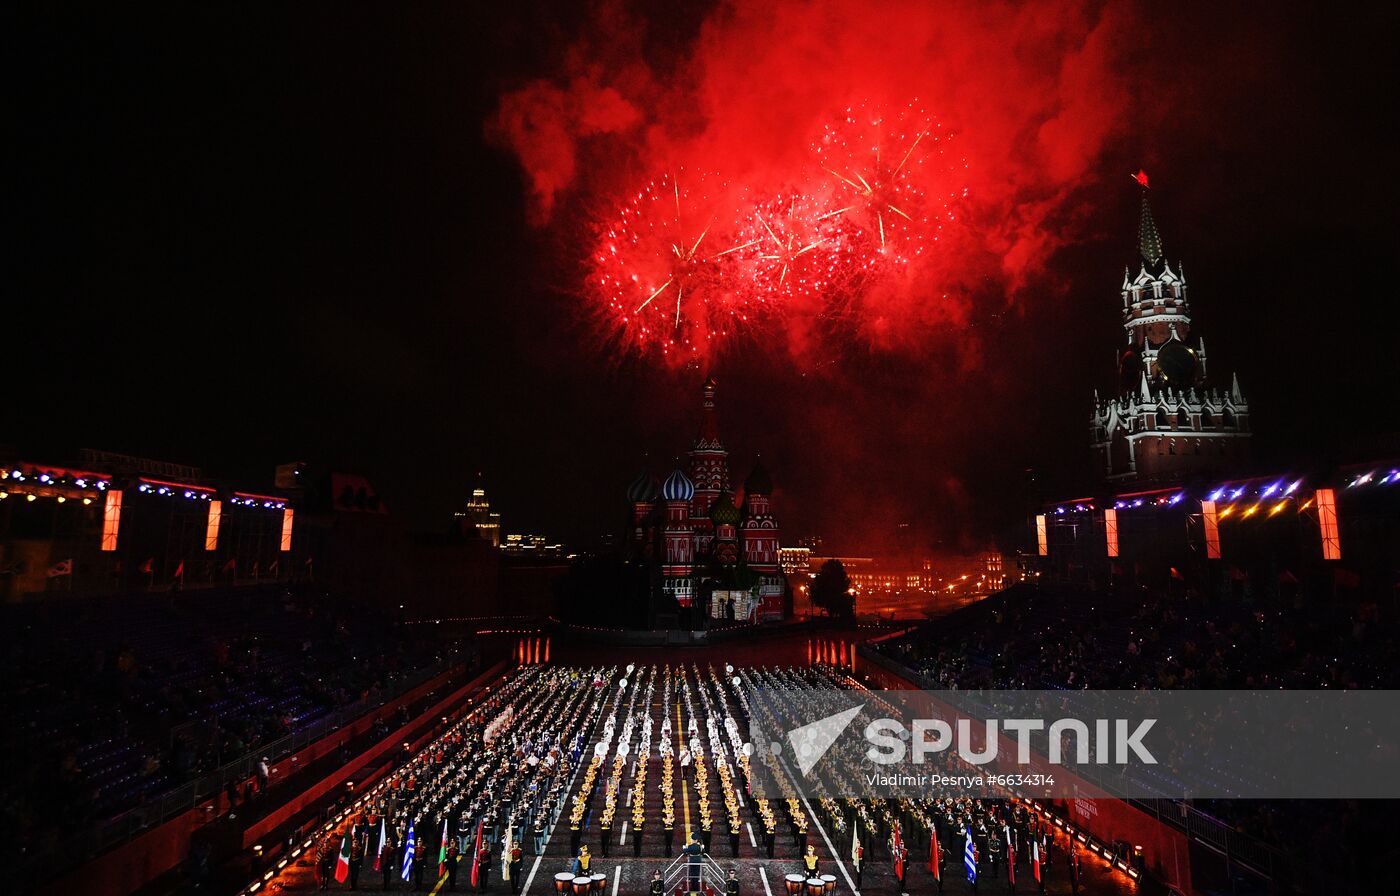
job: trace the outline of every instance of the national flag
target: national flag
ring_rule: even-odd
[[[851,859],[853,864],[859,865],[861,860],[861,852],[858,834],[858,824],[853,824],[853,835],[851,851]]]
[[[1015,874],[1016,872],[1016,853],[1014,840],[1008,829],[1007,836],[1008,864],[1008,880],[1013,892],[1016,884]]]
[[[415,821],[411,820],[408,830],[403,863],[400,878],[406,882],[410,880],[414,858],[416,853],[417,844],[414,825]]]
[[[382,858],[386,842],[386,820],[381,817],[381,830],[377,849],[375,855],[374,870],[381,871]]]
[[[143,562],[139,568],[140,572],[149,574],[153,572],[153,562],[154,558],[149,558]]]
[[[1034,879],[1039,883],[1042,883],[1041,864],[1039,845],[1038,840],[1032,839],[1032,867]]]
[[[1177,567],[1170,567],[1170,576],[1172,579],[1184,581],[1185,577]]]
[[[49,568],[46,574],[48,578],[53,578],[67,576],[71,576],[73,571],[73,561],[71,558],[60,561]]]
[[[235,558],[231,558],[222,566],[222,571],[227,572],[231,572],[236,571],[237,565]]]
[[[484,827],[484,819],[479,819],[475,840],[473,852],[473,863],[471,877],[471,886],[474,888],[478,887],[479,877],[481,869],[480,853],[483,839]]]
[[[904,850],[902,842],[902,835],[900,827],[896,825],[893,834],[893,854],[895,874],[898,880],[904,880],[904,869],[905,859]]]
[[[184,563],[182,559],[173,574],[172,578],[181,579],[182,581],[184,574]]]
[[[445,816],[443,822],[443,827],[440,839],[439,860],[439,876],[440,878],[446,874],[448,834],[447,818]]]
[[[268,576],[275,576],[277,573],[279,565],[279,559],[274,559],[270,565],[268,569]]]
[[[347,835],[342,837],[342,843],[338,858],[334,876],[337,882],[344,882],[349,878],[350,850],[349,836]]]
[[[964,853],[964,862],[966,870],[967,879],[970,883],[975,884],[977,879],[977,860],[976,849],[974,845],[970,828],[966,833]]]
[[[937,834],[936,825],[931,827],[930,838],[930,850],[929,869],[932,874],[934,879],[941,882],[941,853],[940,846]]]
[[[1300,579],[1289,570],[1283,570],[1278,577],[1278,582],[1281,584],[1299,584]]]

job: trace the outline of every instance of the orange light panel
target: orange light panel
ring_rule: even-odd
[[[218,537],[221,520],[221,501],[217,500],[209,501],[205,547],[206,551],[213,551],[217,549]]]
[[[1316,493],[1316,502],[1321,533],[1323,557],[1327,560],[1341,560],[1341,553],[1335,492],[1331,489],[1319,489]]]
[[[282,529],[280,547],[280,552],[289,552],[291,549],[291,543],[293,527],[293,512],[292,508],[285,508],[282,524]]]
[[[101,543],[101,551],[107,552],[116,551],[120,525],[122,498],[122,492],[118,490],[107,490],[106,495]]]
[[[1208,559],[1220,559],[1221,553],[1219,537],[1218,519],[1215,501],[1202,500],[1201,504],[1205,535],[1206,553]]]
[[[1119,557],[1119,552],[1118,522],[1115,508],[1107,508],[1104,512],[1107,552],[1107,557]]]
[[[1048,548],[1047,522],[1045,514],[1036,515],[1036,526],[1038,545],[1038,552],[1039,556],[1048,556]]]

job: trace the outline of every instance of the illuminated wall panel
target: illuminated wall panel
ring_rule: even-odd
[[[209,502],[205,544],[206,551],[213,551],[217,549],[218,537],[221,520],[221,501],[213,500]]]
[[[291,551],[291,544],[293,525],[293,512],[292,508],[285,508],[283,517],[280,547],[280,551],[285,552]]]
[[[1036,516],[1036,526],[1038,545],[1038,552],[1039,556],[1048,556],[1048,544],[1047,523],[1046,516],[1042,514]]]
[[[1334,489],[1318,489],[1315,497],[1321,534],[1323,557],[1327,560],[1339,560],[1341,556],[1337,510]]]
[[[1207,559],[1220,559],[1221,553],[1216,505],[1214,501],[1202,499],[1201,504],[1204,527],[1206,550]]]
[[[118,490],[107,490],[105,501],[101,543],[101,550],[107,552],[116,550],[120,525],[122,498],[122,492]]]
[[[1115,509],[1109,508],[1104,511],[1107,557],[1119,557],[1118,523]]]

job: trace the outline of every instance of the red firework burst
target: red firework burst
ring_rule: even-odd
[[[614,221],[600,228],[588,282],[608,321],[624,345],[639,352],[657,351],[678,361],[708,355],[713,343],[745,323],[753,284],[737,275],[732,257],[742,246],[733,242],[733,213],[725,214],[720,201],[726,187],[712,176],[692,175],[682,171],[653,179],[624,206]]]
[[[948,150],[950,135],[912,104],[890,115],[866,105],[844,111],[835,123],[828,125],[813,148],[836,206],[828,213],[860,233],[850,239],[865,244],[864,263],[870,273],[885,266],[906,266],[926,253],[946,222],[953,220],[952,204],[966,193],[954,173],[966,163],[953,159]]]
[[[849,229],[820,198],[796,191],[788,191],[753,207],[737,239],[738,274],[751,280],[755,304],[760,302],[766,311],[803,310],[811,308],[812,304],[844,289],[854,265]]]

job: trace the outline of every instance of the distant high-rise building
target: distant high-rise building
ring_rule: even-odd
[[[468,527],[474,528],[478,537],[496,547],[501,545],[500,520],[500,513],[492,512],[483,488],[475,488],[464,512],[460,512],[454,515],[462,519],[464,530]]]
[[[1249,407],[1235,376],[1226,390],[1208,380],[1205,347],[1200,336],[1190,343],[1192,320],[1184,268],[1170,266],[1149,204],[1145,174],[1139,176],[1142,192],[1138,239],[1139,271],[1135,276],[1126,268],[1120,289],[1126,345],[1118,355],[1118,381],[1110,398],[1101,400],[1096,389],[1090,424],[1094,457],[1103,475],[1110,480],[1151,480],[1227,471],[1249,459]]]

